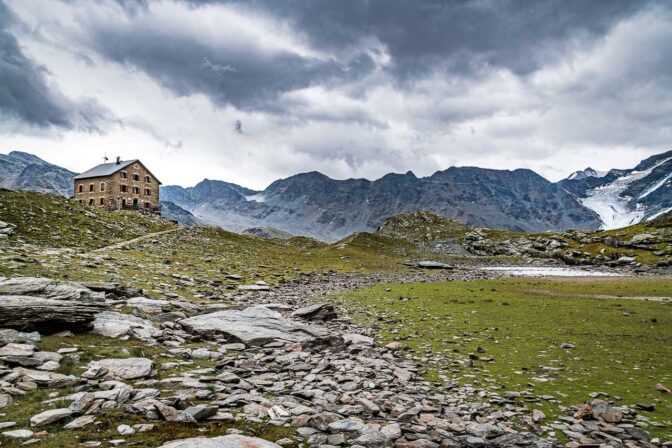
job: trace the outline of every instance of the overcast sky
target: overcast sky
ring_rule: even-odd
[[[362,177],[374,179],[387,173],[412,171],[422,177],[456,164],[505,169],[528,167],[555,181],[587,166],[602,169],[631,167],[649,155],[672,149],[672,1],[570,0],[461,0],[446,1],[388,0],[114,1],[0,0],[0,153],[23,150],[78,172],[102,162],[103,156],[142,159],[165,184],[193,185],[204,178],[224,180],[259,189],[275,179],[315,169],[335,178]]]

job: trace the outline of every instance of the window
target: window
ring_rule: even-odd
[[[80,199],[79,202],[82,206],[84,203],[84,201]]]
[[[151,179],[150,176],[145,176],[145,182],[147,183],[151,183]]]
[[[103,192],[105,191],[105,184],[106,183],[102,182],[100,184],[100,191]]]
[[[139,181],[140,179],[140,175],[138,174],[133,174],[133,181]]]
[[[93,206],[94,204],[94,199],[90,198],[92,199],[89,199],[89,206]]]
[[[122,207],[125,208],[127,204],[126,199],[122,199]]]
[[[78,187],[78,191],[79,193],[83,193],[84,186],[81,183]]]
[[[133,187],[133,191],[132,189],[133,194],[140,194],[140,188],[138,187]]]
[[[151,196],[151,190],[149,189],[145,189],[145,196]]]
[[[134,198],[133,201],[133,206],[136,207],[138,206],[138,202],[139,202],[137,198]]]
[[[125,171],[121,171],[121,178],[123,179],[127,179],[128,177],[128,173]]]
[[[151,206],[152,205],[148,202],[144,202],[146,203],[144,205],[146,209],[149,209]]]
[[[105,205],[105,200],[104,198],[100,198],[100,204],[101,206]]]
[[[89,192],[94,192],[94,185],[92,182],[89,186]]]
[[[127,192],[127,185],[122,185],[120,186],[121,188],[121,192],[125,192],[123,193]]]

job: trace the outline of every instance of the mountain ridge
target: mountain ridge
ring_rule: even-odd
[[[648,157],[631,169],[613,169],[604,174],[590,168],[575,172],[566,179],[553,183],[529,168],[501,170],[468,166],[448,168],[425,177],[418,177],[411,171],[387,174],[378,179],[334,179],[315,170],[276,180],[263,190],[255,190],[221,180],[204,179],[192,187],[170,185],[161,187],[161,197],[168,217],[188,225],[207,224],[238,232],[253,228],[273,228],[292,235],[305,236],[327,241],[336,241],[356,232],[375,230],[390,216],[421,211],[433,212],[446,218],[455,219],[466,225],[536,233],[551,230],[614,228],[654,218],[672,209],[672,150]],[[0,187],[33,190],[69,196],[72,191],[72,178],[77,174],[49,163],[29,153],[14,151],[6,155],[0,155]]]

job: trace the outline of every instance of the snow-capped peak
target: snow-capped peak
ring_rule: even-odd
[[[589,177],[593,177],[600,178],[605,176],[609,172],[605,171],[599,171],[589,167],[584,170],[577,171],[571,174],[568,178],[570,180],[579,180],[584,179]]]

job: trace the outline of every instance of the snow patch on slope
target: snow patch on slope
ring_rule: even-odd
[[[659,217],[671,211],[672,211],[672,207],[665,209],[647,218],[647,221],[650,221]]]
[[[617,179],[610,183],[593,189],[587,192],[587,197],[580,199],[581,204],[597,213],[600,217],[603,223],[601,228],[606,230],[624,227],[638,223],[644,219],[646,211],[645,207],[639,203],[632,205],[633,198],[629,197],[621,197],[621,193],[627,189],[629,185],[636,181],[644,178],[651,174],[657,167],[671,160],[672,158],[668,158],[658,163],[649,169],[641,171],[634,171]],[[640,198],[644,197],[663,185],[665,181],[658,183],[645,192]]]
[[[248,196],[244,196],[247,201],[255,201],[261,203],[265,202],[266,199],[262,192],[257,194]]]
[[[640,199],[644,198],[660,188],[661,187],[669,180],[672,178],[672,173],[671,173],[667,175],[667,176],[657,183],[650,188],[646,190],[643,194],[639,196],[639,200]]]

